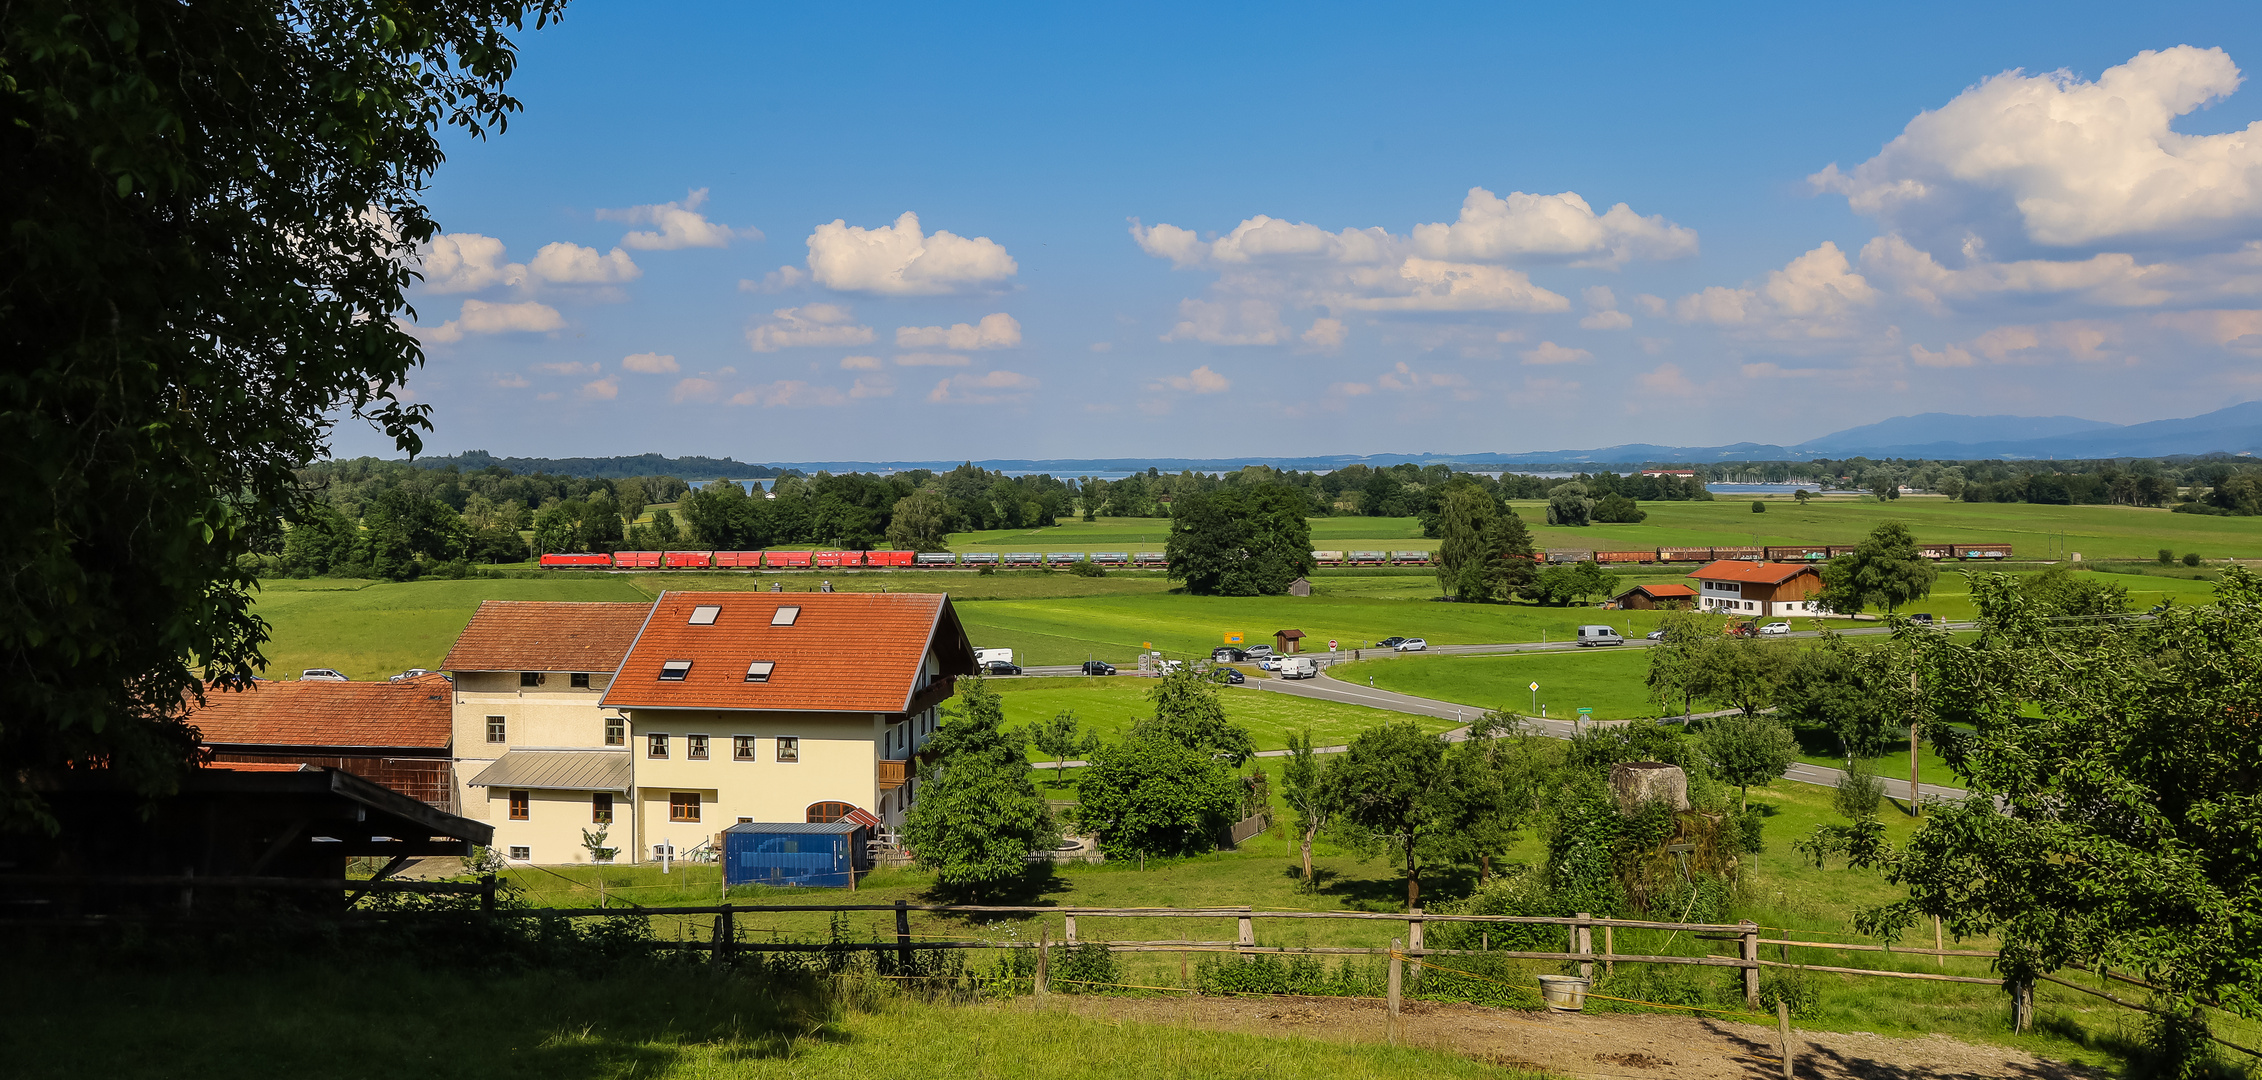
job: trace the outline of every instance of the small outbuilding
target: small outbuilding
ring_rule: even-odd
[[[1275,632],[1275,653],[1282,655],[1294,654],[1300,651],[1300,643],[1305,635],[1300,629],[1283,629]]]
[[[1619,609],[1638,610],[1665,609],[1674,610],[1694,607],[1699,593],[1685,584],[1649,584],[1634,586],[1612,599],[1611,605]]]
[[[870,827],[852,816],[829,822],[762,823],[754,822],[736,824],[722,831],[726,880],[729,885],[755,884],[777,886],[853,887],[853,876],[872,869],[869,851]]]
[[[1297,597],[1307,597],[1311,595],[1311,584],[1307,578],[1299,577],[1291,582],[1288,587],[1289,595]]]

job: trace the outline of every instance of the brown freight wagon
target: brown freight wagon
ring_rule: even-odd
[[[1714,560],[1730,560],[1765,561],[1765,548],[1756,546],[1748,547],[1716,547],[1712,549]]]
[[[1714,549],[1707,547],[1660,547],[1657,553],[1659,561],[1668,562],[1709,562],[1714,560]]]
[[[2008,544],[1957,544],[1953,546],[1956,557],[1963,559],[2001,559],[2011,557],[2012,547]]]
[[[1595,560],[1599,563],[1648,563],[1657,560],[1657,553],[1654,549],[1640,551],[1600,551],[1595,553]]]
[[[1764,549],[1766,561],[1784,562],[1818,561],[1830,559],[1830,549],[1826,546],[1769,546]]]

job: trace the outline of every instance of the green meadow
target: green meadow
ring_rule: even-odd
[[[329,667],[355,680],[380,679],[410,667],[436,668],[483,600],[636,601],[649,598],[624,576],[594,575],[579,578],[430,580],[402,583],[333,579],[266,579],[256,599],[255,612],[269,624],[271,637],[266,649],[269,678],[295,678],[305,668]]]
[[[1221,697],[1228,719],[1248,729],[1258,750],[1286,749],[1288,735],[1308,733],[1320,745],[1344,745],[1361,732],[1385,723],[1414,721],[1425,730],[1441,732],[1457,726],[1452,721],[1275,693],[1244,686],[1223,688]],[[1074,714],[1083,730],[1105,739],[1121,738],[1138,719],[1153,715],[1148,693],[1155,680],[1120,675],[1110,678],[1001,679],[989,683],[1000,695],[1008,725],[1021,725],[1043,720],[1065,711]],[[1052,760],[1031,748],[1030,760],[1049,764]],[[1260,676],[1252,666],[1244,668],[1253,677]]]

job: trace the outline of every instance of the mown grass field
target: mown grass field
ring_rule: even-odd
[[[1645,680],[1648,662],[1647,649],[1611,646],[1566,652],[1485,656],[1404,656],[1340,665],[1331,670],[1336,678],[1386,689],[1470,706],[1476,709],[1501,709],[1539,717],[1538,706],[1545,705],[1550,719],[1571,719],[1580,707],[1592,708],[1594,719],[1660,718],[1668,711],[1649,700]],[[1540,683],[1538,692],[1528,689],[1532,682]]]
[[[271,639],[266,648],[269,677],[295,679],[303,668],[330,667],[356,680],[380,679],[410,667],[436,668],[483,600],[636,601],[649,598],[624,576],[596,575],[579,578],[508,580],[477,579],[394,583],[334,579],[264,580],[254,611],[270,624]]]
[[[1155,680],[1120,675],[1110,678],[995,679],[988,685],[999,691],[1008,726],[1042,721],[1064,711],[1073,712],[1083,730],[1109,740],[1120,738],[1139,720],[1154,714],[1147,695]],[[1258,750],[1285,749],[1289,735],[1307,733],[1321,745],[1342,745],[1363,731],[1384,723],[1414,721],[1427,731],[1444,731],[1456,726],[1452,721],[1262,691],[1247,686],[1222,688],[1221,697],[1228,719],[1248,729]],[[1049,765],[1053,760],[1031,749],[1030,760]],[[1253,677],[1259,674],[1252,666],[1246,669]]]

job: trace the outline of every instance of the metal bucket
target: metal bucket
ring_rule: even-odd
[[[1537,977],[1541,986],[1544,1002],[1550,1010],[1568,1012],[1578,1012],[1583,1010],[1584,999],[1591,985],[1591,980],[1583,977],[1542,975]]]

